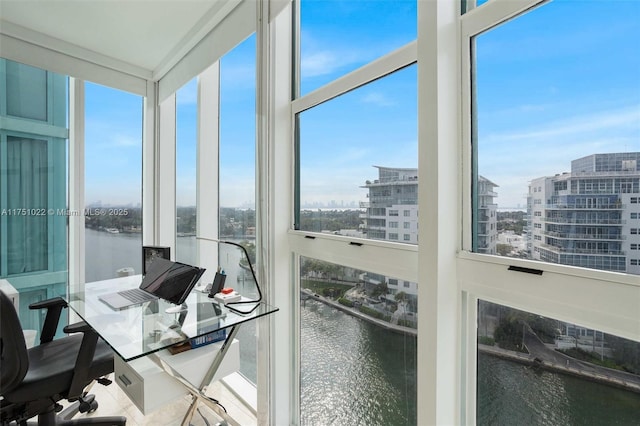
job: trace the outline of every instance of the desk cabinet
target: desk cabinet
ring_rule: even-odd
[[[164,405],[188,393],[185,387],[172,377],[151,359],[145,357],[126,362],[116,355],[114,361],[114,373],[115,381],[142,413],[147,414]],[[199,388],[207,368],[212,362],[223,342],[217,342],[199,348],[172,355],[169,351],[164,350],[148,356],[157,356],[189,382]],[[234,339],[212,381],[218,380],[238,370],[240,366],[239,342]]]

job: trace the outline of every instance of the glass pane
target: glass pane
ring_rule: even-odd
[[[416,382],[417,354],[416,350],[417,324],[416,298],[401,290],[405,284],[395,279],[395,290],[378,275],[308,258],[301,258],[300,266],[301,300],[300,348],[301,366],[301,425],[342,424],[415,425],[417,397]]]
[[[5,61],[6,65],[7,115],[43,121],[47,121],[47,106],[48,92],[47,77],[48,73],[44,70],[11,61]]]
[[[221,238],[240,243],[246,247],[255,266],[255,237],[256,233],[255,210],[255,143],[256,43],[256,37],[253,35],[222,57],[220,65],[220,167],[219,200],[220,204],[219,223]],[[255,384],[257,380],[256,365],[256,322],[250,322],[241,328],[238,334],[240,345],[240,373]],[[253,279],[245,264],[241,264],[239,259],[235,264],[240,266],[237,279],[229,284],[247,297],[258,297],[247,293],[255,290]],[[224,265],[227,254],[220,252],[220,263]],[[236,256],[240,253],[237,248],[231,253]]]
[[[634,41],[640,27],[640,3],[627,1],[611,2],[583,2],[577,10],[573,1],[553,1],[480,35],[475,38],[475,73],[472,80],[475,87],[474,145],[476,162],[474,192],[473,250],[477,252],[533,259],[562,264],[639,274],[639,252],[634,249],[640,242],[638,215],[640,204],[634,203],[640,193],[640,123],[638,112],[640,105],[640,86],[637,81],[640,70],[640,45]]]
[[[0,87],[6,88],[5,97],[7,107],[0,107],[0,113],[12,118],[5,121],[0,114],[0,279],[3,283],[3,291],[19,293],[19,316],[24,329],[40,330],[44,318],[40,311],[28,309],[29,304],[48,298],[67,294],[67,140],[63,135],[67,135],[68,97],[68,77],[6,60],[0,59],[0,76]],[[44,126],[32,120],[45,120],[49,117],[48,125]]]
[[[301,94],[305,94],[374,60],[416,39],[417,35],[417,0],[399,0],[389,1],[367,0],[346,1],[336,0],[301,0],[300,5]]]
[[[317,232],[324,232],[378,239],[391,239],[393,233],[398,241],[417,243],[417,99],[416,66],[410,66],[355,90],[299,114],[300,152],[300,180],[299,197],[301,208],[298,229]],[[410,223],[406,229],[404,222]]]
[[[134,274],[142,274],[142,115],[143,107],[142,97],[92,83],[85,83],[85,110],[86,114],[85,133],[85,281],[89,282]]]
[[[176,230],[177,234],[175,260],[193,265],[197,264],[196,236],[196,197],[197,163],[196,159],[197,151],[197,101],[198,79],[194,78],[176,93]]]
[[[479,300],[478,310],[477,420],[477,424],[512,424],[515,418],[521,424],[555,425],[608,424],[628,425],[637,423],[640,406],[640,343],[570,323]]]

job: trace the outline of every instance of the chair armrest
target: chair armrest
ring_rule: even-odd
[[[92,331],[92,329],[86,322],[82,321],[80,321],[80,322],[68,325],[63,328],[63,331],[68,334],[81,332],[85,332]]]
[[[40,338],[40,344],[52,341],[57,329],[62,310],[67,307],[66,301],[60,297],[54,298],[33,303],[29,305],[29,309],[47,309],[46,315]]]
[[[89,379],[89,372],[95,353],[98,337],[96,331],[85,322],[79,322],[65,327],[64,330],[67,333],[83,332],[83,338],[78,353],[75,364],[74,372],[68,393],[67,400],[74,401],[83,395],[84,388]]]

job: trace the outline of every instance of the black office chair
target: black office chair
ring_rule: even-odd
[[[61,298],[52,299],[30,305],[31,309],[48,309],[41,334],[40,345],[27,349],[19,318],[9,297],[0,290],[0,398],[0,421],[2,425],[27,425],[28,419],[38,416],[38,426],[67,425],[84,425],[125,426],[126,418],[121,416],[94,418],[90,417],[73,420],[68,420],[78,412],[91,412],[97,408],[97,404],[92,395],[87,395],[83,389],[95,379],[105,385],[111,382],[101,378],[113,372],[113,353],[106,343],[100,339],[95,331],[84,322],[71,325],[64,328],[65,333],[79,333],[53,341],[62,309],[66,307],[66,302]],[[56,416],[63,407],[57,402],[66,398],[72,405]]]

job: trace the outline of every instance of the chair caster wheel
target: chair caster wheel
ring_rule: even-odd
[[[87,395],[82,399],[80,400],[78,410],[81,413],[90,413],[94,411],[98,408],[98,403],[95,399],[94,395]]]
[[[91,413],[95,411],[98,407],[98,402],[94,400],[95,401],[81,403],[79,407],[79,412],[82,413]]]

